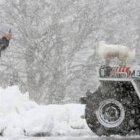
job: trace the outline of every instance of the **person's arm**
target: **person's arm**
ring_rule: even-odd
[[[0,39],[0,58],[1,56],[1,52],[5,50],[9,45],[9,40],[7,40],[7,39],[3,37],[4,38]]]
[[[0,50],[2,51],[6,49],[9,45],[9,40],[8,40],[4,37],[3,37],[1,42],[0,40]]]

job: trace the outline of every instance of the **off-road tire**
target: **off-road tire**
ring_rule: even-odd
[[[140,126],[140,112],[140,106],[139,102],[140,102],[138,97],[134,90],[133,86],[128,82],[111,82],[113,83],[107,82],[103,82],[97,91],[94,93],[89,97],[87,97],[85,115],[86,120],[88,125],[91,130],[99,136],[106,135],[106,136],[115,135],[128,135],[131,130],[136,129]]]

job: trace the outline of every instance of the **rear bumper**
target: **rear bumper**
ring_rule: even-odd
[[[133,79],[135,78],[98,78],[100,82],[101,81],[131,81],[129,82],[136,80],[140,80],[140,79],[135,79],[137,78]]]

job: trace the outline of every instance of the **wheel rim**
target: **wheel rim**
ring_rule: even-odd
[[[109,99],[102,101],[100,104],[99,109],[96,111],[96,115],[99,122],[104,126],[110,128],[116,127],[120,125],[123,121],[125,117],[125,113],[123,105],[118,101],[113,99]]]

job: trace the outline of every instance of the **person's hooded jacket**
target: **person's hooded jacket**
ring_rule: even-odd
[[[0,40],[0,57],[1,55],[1,51],[4,51],[9,45],[10,39],[12,38],[12,34],[10,30],[9,33],[4,35]]]

